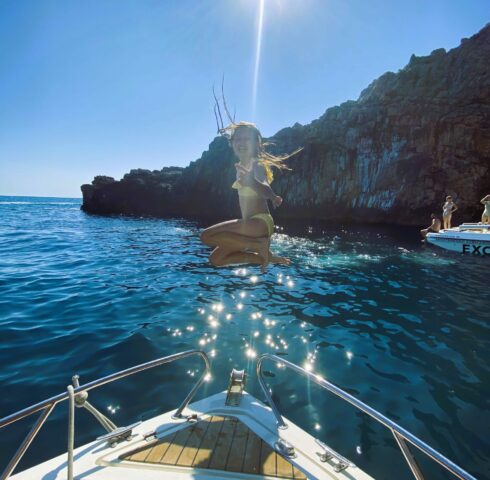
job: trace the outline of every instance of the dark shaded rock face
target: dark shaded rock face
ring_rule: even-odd
[[[451,194],[460,208],[454,222],[478,219],[481,211],[479,201],[490,189],[490,24],[449,52],[439,49],[424,57],[412,56],[408,65],[397,73],[385,73],[363,91],[357,101],[349,101],[327,110],[323,116],[306,126],[298,124],[280,131],[270,139],[275,145],[268,150],[272,153],[285,153],[303,145],[305,150],[288,162],[293,172],[276,173],[273,189],[285,198],[284,205],[273,214],[277,218],[294,218],[411,224],[427,223],[430,212],[440,213],[446,195]],[[215,138],[202,157],[185,168],[165,168],[161,171],[133,170],[118,182],[110,177],[96,177],[91,185],[82,185],[83,209],[88,212],[219,218],[235,217],[239,214],[236,192],[230,188],[235,176],[235,158],[225,138]]]
[[[103,214],[116,214],[120,213],[142,215],[167,216],[173,215],[174,211],[172,207],[173,201],[173,188],[183,173],[183,168],[176,167],[164,168],[160,171],[152,171],[140,169],[132,170],[119,181],[115,181],[112,177],[96,176],[91,185],[86,184],[81,186],[83,197],[82,209],[88,212]]]

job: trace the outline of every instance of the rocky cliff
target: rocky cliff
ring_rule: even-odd
[[[283,206],[274,213],[275,218],[293,218],[412,224],[426,223],[431,211],[440,212],[446,194],[452,194],[460,208],[454,220],[478,220],[481,210],[479,201],[490,189],[490,24],[469,39],[463,39],[460,46],[447,52],[441,48],[424,57],[413,56],[405,67],[397,73],[387,72],[364,90],[357,101],[350,101],[329,109],[320,118],[305,126],[298,124],[280,131],[268,140],[274,142],[273,153],[286,153],[302,145],[305,149],[288,163],[294,171],[277,175],[272,188],[285,198]],[[214,139],[203,156],[185,168],[165,168],[160,171],[133,170],[120,181],[105,177],[96,177],[91,185],[82,185],[83,209],[88,212],[224,218],[238,215],[236,193],[230,187],[234,177],[234,158],[225,138]]]

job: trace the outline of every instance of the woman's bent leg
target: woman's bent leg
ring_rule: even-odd
[[[210,261],[214,266],[219,267],[225,266],[233,264],[251,264],[262,265],[263,261],[262,257],[255,253],[247,252],[234,252],[221,247],[216,247],[213,251],[209,258]]]
[[[270,261],[269,254],[270,237],[250,237],[230,232],[223,232],[215,235],[213,238],[217,243],[219,248],[229,252],[255,255],[255,257],[248,256],[246,261],[241,259],[243,257],[233,257],[233,260],[229,260],[227,264],[234,263],[256,263],[262,265],[263,272]],[[245,252],[245,250],[249,250],[252,252]]]
[[[231,251],[251,250],[258,253],[262,249],[264,244],[268,244],[268,236],[260,237],[252,237],[231,232],[222,232],[213,236],[213,240],[216,241],[218,246],[223,247]]]
[[[209,246],[217,246],[216,235],[221,234],[225,232],[229,232],[253,238],[268,236],[268,231],[266,223],[264,221],[257,219],[250,219],[246,221],[241,219],[237,219],[220,223],[212,226],[204,230],[201,234],[201,240]]]
[[[242,230],[243,221],[238,219],[237,220],[233,220],[222,222],[207,228],[202,232],[200,237],[202,242],[209,246],[216,246],[217,244],[214,239],[215,234],[225,231],[233,231]]]
[[[264,270],[269,261],[269,249],[270,239],[268,232],[267,224],[263,221],[259,219],[250,219],[246,221],[242,220],[234,220],[220,223],[209,228],[202,232],[201,239],[204,243],[210,246],[219,246],[231,252],[240,252],[244,250],[251,250],[259,254],[262,258],[261,264]]]

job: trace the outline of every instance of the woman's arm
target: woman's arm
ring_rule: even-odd
[[[243,166],[236,164],[236,167],[239,173],[241,183],[252,188],[263,198],[271,200],[274,206],[279,206],[282,202],[282,198],[275,194],[271,187],[267,182],[265,170],[261,165],[254,164],[251,171],[246,170]]]
[[[452,213],[456,211],[457,209],[458,211],[458,208],[456,204],[454,202],[453,205]]]

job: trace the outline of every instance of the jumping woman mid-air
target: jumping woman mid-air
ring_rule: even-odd
[[[236,172],[236,180],[231,187],[237,190],[242,218],[223,222],[210,227],[204,230],[201,235],[201,240],[208,246],[215,247],[209,258],[210,262],[216,266],[247,263],[260,265],[264,271],[268,263],[290,264],[290,260],[284,257],[274,256],[270,250],[270,239],[274,230],[274,222],[269,210],[268,200],[275,209],[280,206],[283,200],[280,196],[275,194],[270,185],[273,177],[271,167],[282,169],[288,169],[282,162],[291,156],[274,156],[265,152],[260,132],[253,123],[240,122],[223,129],[231,132],[230,141],[233,150],[239,162],[235,164]]]

